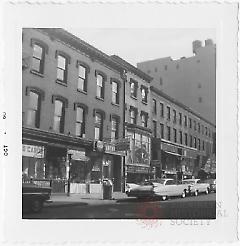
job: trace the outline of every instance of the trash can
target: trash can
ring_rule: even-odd
[[[111,200],[112,198],[112,184],[111,180],[105,179],[103,181],[103,200]]]

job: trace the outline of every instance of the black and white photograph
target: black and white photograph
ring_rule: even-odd
[[[238,4],[161,3],[49,3],[37,4],[33,3],[8,3],[3,6],[4,12],[2,29],[3,37],[3,80],[1,102],[3,106],[1,121],[3,163],[0,176],[3,202],[0,209],[3,220],[0,228],[5,239],[10,240],[12,234],[22,242],[97,242],[133,242],[148,240],[152,242],[181,242],[194,239],[194,242],[220,242],[236,239],[237,231],[237,69],[237,14]],[[87,230],[86,234],[78,239],[76,230]],[[29,236],[26,240],[24,230]],[[43,236],[38,235],[41,229]],[[138,233],[139,239],[134,238]]]

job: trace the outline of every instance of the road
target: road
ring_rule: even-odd
[[[106,204],[90,205],[86,203],[69,207],[68,206],[62,207],[45,207],[40,214],[24,213],[22,218],[33,219],[216,219],[216,194],[212,193],[207,195],[200,195],[197,197],[175,198],[165,201],[161,201],[157,200],[153,201],[143,201],[135,199],[122,199],[117,201],[113,204]]]

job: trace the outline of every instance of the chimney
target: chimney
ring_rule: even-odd
[[[196,40],[192,42],[193,53],[196,55],[197,51],[197,49],[202,47],[202,42],[200,40]]]
[[[213,40],[212,39],[208,39],[206,40],[205,41],[205,46],[209,46],[213,45]]]

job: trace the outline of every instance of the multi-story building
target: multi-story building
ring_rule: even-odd
[[[112,178],[114,190],[121,190],[123,171],[123,160],[124,152],[117,151],[115,143],[124,136],[123,121],[123,87],[123,68],[116,62],[104,53],[62,29],[49,29],[40,28],[36,29],[23,29],[22,44],[23,53],[22,74],[22,117],[23,125],[22,129],[23,152],[22,169],[24,178],[45,179],[52,179],[54,191],[63,191],[66,179],[71,178],[71,192],[97,192],[101,192],[101,181],[105,178]]]
[[[125,71],[125,117],[125,137],[130,139],[130,149],[127,153],[125,160],[125,177],[127,182],[138,182],[153,176],[153,171],[150,166],[151,156],[151,106],[150,83],[152,78],[143,72],[116,55],[113,55],[112,58],[124,67]]]
[[[178,101],[191,108],[196,112],[212,123],[216,125],[216,46],[211,39],[205,40],[205,46],[202,46],[202,42],[197,40],[193,42],[193,52],[195,54],[191,57],[183,57],[177,60],[172,60],[171,57],[162,58],[154,60],[146,61],[137,64],[137,67],[154,78],[150,85],[152,85]]]
[[[183,176],[192,175],[197,175],[198,171],[215,152],[214,141],[216,130],[215,125],[208,121],[188,107],[167,95],[153,86],[151,86],[152,108],[152,133],[153,131],[152,165],[156,167],[156,176],[161,177],[162,175],[169,176],[174,176],[180,178]]]

